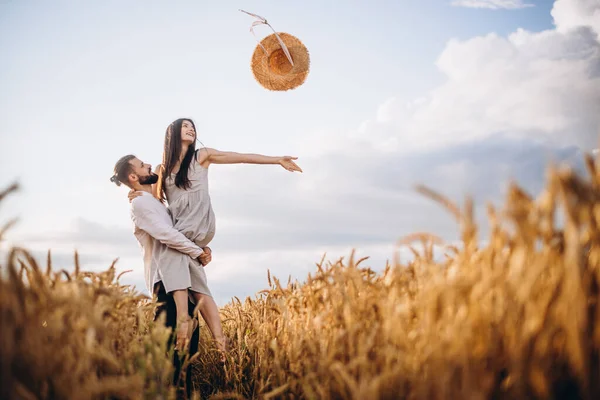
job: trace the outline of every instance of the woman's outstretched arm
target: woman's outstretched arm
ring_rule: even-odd
[[[291,172],[297,171],[302,172],[301,168],[292,160],[297,160],[297,157],[286,156],[278,157],[268,156],[257,154],[246,153],[228,152],[220,151],[215,149],[207,148],[207,152],[206,161],[215,164],[235,164],[239,163],[254,164],[279,164],[287,170]]]

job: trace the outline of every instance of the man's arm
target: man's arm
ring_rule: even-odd
[[[196,259],[203,253],[202,249],[174,228],[166,224],[161,220],[160,216],[156,211],[149,207],[145,207],[140,202],[141,198],[133,202],[132,207],[132,216],[134,224],[140,229],[145,231],[154,238],[169,247],[188,255],[192,258]]]

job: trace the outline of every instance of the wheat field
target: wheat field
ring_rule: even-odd
[[[267,289],[243,301],[235,298],[221,310],[224,329],[231,348],[225,365],[218,364],[218,355],[205,326],[201,325],[200,351],[194,362],[195,398],[236,399],[600,399],[600,317],[598,306],[600,279],[600,168],[591,156],[586,156],[587,175],[581,176],[572,171],[549,166],[545,189],[534,199],[513,183],[500,210],[488,205],[489,231],[484,242],[474,219],[474,205],[468,197],[460,208],[429,188],[417,188],[425,196],[440,203],[460,225],[461,246],[446,246],[443,260],[434,257],[434,246],[444,246],[434,234],[416,233],[398,242],[410,246],[415,256],[409,261],[394,260],[377,273],[352,256],[333,262],[321,261],[304,282],[283,283],[269,275]],[[169,383],[170,366],[166,343],[170,331],[151,320],[155,303],[118,282],[114,265],[102,273],[82,272],[77,263],[74,271],[57,270],[48,263],[43,271],[24,249],[13,249],[2,269],[0,286],[1,328],[1,398],[47,399],[174,398],[175,394]]]

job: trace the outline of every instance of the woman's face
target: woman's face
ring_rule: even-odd
[[[185,120],[184,120],[182,124],[181,131],[181,139],[182,143],[187,143],[189,144],[194,143],[196,138],[196,134],[194,126],[191,121]]]

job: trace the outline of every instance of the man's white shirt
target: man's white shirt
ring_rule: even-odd
[[[134,227],[134,234],[139,243],[142,248],[144,264],[144,274],[146,285],[151,296],[152,294],[154,285],[161,280],[159,260],[157,258],[156,246],[161,246],[165,245],[189,256],[194,259],[198,258],[203,252],[202,249],[174,228],[168,209],[158,200],[149,193],[141,191],[142,195],[132,199],[130,211]]]

